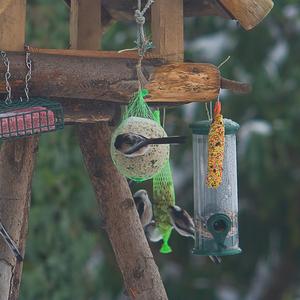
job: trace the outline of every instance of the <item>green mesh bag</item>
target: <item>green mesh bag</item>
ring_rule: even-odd
[[[172,230],[172,226],[170,221],[169,210],[169,206],[175,205],[175,194],[172,174],[169,159],[165,164],[160,172],[153,177],[153,188],[154,210],[154,217],[157,225],[163,237],[163,243],[160,252],[164,254],[171,253],[172,250],[168,243]],[[154,117],[156,121],[160,123],[160,118],[159,111],[154,111]]]
[[[129,103],[126,110],[123,115],[123,120],[125,120],[129,118],[130,117],[139,117],[148,119],[155,120],[153,113],[150,108],[147,104],[144,99],[148,94],[148,90],[144,89],[143,89],[135,93],[133,97]]]
[[[162,169],[165,163],[169,158],[169,145],[149,145],[148,152],[141,156],[128,157],[116,149],[114,145],[116,137],[121,134],[125,134],[132,133],[144,136],[149,138],[153,138],[166,136],[166,133],[160,123],[156,121],[153,113],[147,104],[144,100],[144,98],[149,92],[144,89],[135,94],[131,101],[129,102],[127,110],[124,112],[121,124],[117,127],[112,136],[111,143],[111,157],[119,172],[128,178],[136,182],[141,182],[150,179]]]

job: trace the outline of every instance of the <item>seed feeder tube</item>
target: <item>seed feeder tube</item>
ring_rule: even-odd
[[[195,232],[195,246],[192,254],[208,256],[221,256],[232,255],[241,253],[239,246],[238,223],[238,202],[237,179],[236,142],[236,133],[240,126],[231,120],[224,119],[225,131],[225,143],[222,182],[217,188],[209,188],[206,183],[208,159],[208,135],[211,121],[202,121],[195,123],[190,126],[193,132],[193,151],[194,173],[194,210]]]

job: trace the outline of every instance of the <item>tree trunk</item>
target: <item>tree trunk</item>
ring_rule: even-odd
[[[118,264],[122,273],[127,291],[132,299],[141,300],[166,300],[167,296],[161,280],[159,272],[154,260],[145,236],[127,183],[124,177],[119,174],[111,159],[110,154],[111,129],[105,123],[99,123],[96,125],[88,125],[80,126],[79,134],[80,144],[83,154],[85,163],[94,187],[101,210],[107,232],[116,256]]]

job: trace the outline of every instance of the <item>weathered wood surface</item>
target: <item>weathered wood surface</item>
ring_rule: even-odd
[[[0,14],[3,12],[12,1],[13,0],[1,0],[0,5]]]
[[[24,254],[28,223],[28,219],[31,196],[31,184],[38,144],[38,137],[29,138],[15,141],[7,141],[2,143],[0,151],[0,219],[19,247],[20,251]],[[2,49],[20,51],[24,48],[26,4],[26,0],[12,0],[5,10],[0,16],[0,44]],[[22,271],[22,263],[16,261],[16,260],[2,239],[0,237],[0,300],[17,300],[18,297]],[[24,59],[22,64],[24,65]]]
[[[149,91],[149,98],[148,102],[158,102],[158,98],[160,102],[175,102],[174,100],[179,99],[184,102],[188,101],[193,102],[203,101],[209,101],[216,98],[218,96],[220,89],[220,72],[215,66],[208,64],[195,64],[193,63],[179,64],[175,64],[165,65],[160,68],[150,76],[149,84],[145,86]],[[182,84],[178,84],[180,81]]]
[[[151,30],[153,42],[155,46],[153,50],[154,53],[164,57],[170,62],[174,62],[183,61],[184,53],[184,27],[183,0],[166,0],[164,1],[155,1],[152,7],[151,12]]]
[[[125,21],[134,20],[133,13],[137,6],[135,0],[102,0],[102,25],[107,25],[111,19],[112,20]],[[184,8],[184,17],[201,16],[220,16],[228,19],[228,14],[221,8],[215,0],[211,1],[203,0],[183,0]],[[150,19],[150,12],[146,16],[148,22]],[[64,0],[70,6],[71,0]]]
[[[218,0],[224,7],[234,18],[238,20],[241,25],[244,29],[249,30],[256,26],[266,17],[273,7],[274,4],[272,0]]]
[[[83,101],[75,99],[70,100],[66,100],[56,99],[61,103],[63,107],[64,117],[64,121],[66,125],[74,124],[78,123],[79,124],[87,124],[99,122],[110,122],[114,120],[119,118],[120,105],[113,103],[105,103],[107,102],[100,103],[95,101],[85,100]]]
[[[166,300],[167,296],[163,287],[160,276],[147,242],[127,183],[123,176],[119,174],[111,159],[110,153],[111,129],[104,122],[93,125],[80,126],[79,136],[81,148],[84,155],[84,160],[94,187],[105,223],[105,228],[109,237],[125,282],[125,286],[132,300]]]
[[[95,49],[99,49],[100,45],[100,41],[99,37],[101,36],[101,1],[72,0],[71,1],[71,7],[72,11],[70,15],[70,30],[69,28],[70,36],[71,48],[84,49],[93,49],[90,47],[86,47],[86,45],[97,44]],[[84,39],[80,39],[80,36],[84,36]],[[72,46],[76,43],[77,47]]]
[[[110,102],[127,103],[137,89],[136,65],[138,57],[133,53],[129,52],[125,53],[90,51],[60,50],[53,50],[48,52],[57,54],[46,54],[46,50],[32,53],[33,71],[30,86],[30,95],[51,98],[93,100]],[[143,71],[147,78],[150,78],[149,87],[150,97],[145,100],[149,102],[174,103],[179,102],[184,103],[194,101],[206,101],[214,99],[222,86],[219,71],[216,67],[208,64],[184,64],[166,65],[166,60],[159,58],[151,58],[143,60]],[[25,69],[23,52],[7,53],[11,63],[11,71],[13,75],[11,79],[12,90],[15,97],[23,95]],[[0,93],[5,93],[5,83],[4,79],[5,65],[0,63]],[[173,99],[172,89],[177,85],[177,94]],[[164,87],[160,83],[162,74],[165,74]],[[172,70],[170,74],[165,70]],[[194,84],[187,84],[190,80]]]

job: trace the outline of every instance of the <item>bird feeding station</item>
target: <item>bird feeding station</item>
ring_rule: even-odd
[[[5,99],[0,104],[0,139],[5,140],[3,139],[21,138],[19,137],[29,136],[40,133],[54,131],[54,130],[63,129],[64,123],[62,107],[60,103],[40,98],[31,99],[29,96],[29,83],[32,73],[32,63],[30,58],[30,54],[27,50],[24,54],[25,59],[24,61],[28,70],[24,80],[24,94],[26,98],[21,97],[16,99],[11,99],[12,92],[10,84],[11,73],[10,72],[10,62],[8,57],[4,51],[1,51],[1,57],[6,68],[6,71],[4,76],[7,94]]]
[[[60,103],[63,109],[63,117],[65,125],[78,125],[76,129],[85,164],[92,182],[105,226],[123,276],[125,287],[131,299],[140,300],[168,299],[156,265],[152,257],[137,214],[127,182],[115,167],[111,159],[110,148],[112,133],[120,118],[120,105],[127,105],[138,88],[138,79],[136,68],[140,58],[136,52],[99,51],[102,32],[114,21],[134,21],[137,1],[109,0],[65,0],[70,9],[70,49],[45,49],[29,48],[33,68],[29,85],[31,97],[46,99]],[[145,14],[145,22],[151,22],[151,34],[155,48],[144,57],[141,69],[148,83],[143,87],[149,92],[145,99],[150,106],[165,107],[195,102],[208,102],[216,99],[222,89],[243,93],[249,93],[250,89],[249,85],[221,77],[219,68],[213,65],[204,63],[184,63],[184,17],[199,16],[218,16],[228,20],[236,18],[245,29],[250,29],[260,22],[273,5],[271,0],[240,1],[168,0],[156,0],[151,9],[151,13]],[[3,142],[0,151],[0,209],[1,219],[23,257],[28,222],[32,179],[38,145],[38,136],[27,137],[27,133],[35,133],[32,125],[44,126],[43,111],[49,119],[47,131],[52,130],[54,125],[51,113],[55,109],[42,102],[33,106],[40,110],[35,118],[36,111],[28,111],[21,107],[21,117],[18,117],[18,108],[14,108],[14,120],[9,127],[10,112],[2,111],[4,120],[3,138],[8,130],[21,129],[17,134],[27,138]],[[25,79],[28,69],[24,60],[24,52],[26,13],[26,0],[0,0],[0,45],[9,58],[10,64],[12,99],[19,99],[24,96]],[[0,272],[1,300],[16,300],[18,296],[22,266],[11,254],[4,243],[0,239]],[[219,240],[218,245],[230,246],[231,229],[235,227],[234,220],[227,209],[234,211],[228,200],[223,210],[215,211],[218,215],[207,224],[210,228],[220,221],[215,229],[227,232],[226,237],[216,234],[214,239]],[[0,63],[0,93],[4,99],[7,92],[5,78],[7,67]],[[200,218],[206,212],[196,211]],[[220,204],[214,202],[215,209]],[[174,191],[169,187],[169,194]],[[198,195],[208,190],[203,189]]]
[[[224,119],[225,131],[225,140],[222,181],[217,188],[207,186],[208,160],[208,137],[211,121],[201,121],[191,125],[193,136],[194,174],[194,211],[195,233],[195,245],[193,253],[200,255],[211,255],[220,256],[231,255],[240,253],[238,231],[238,203],[237,180],[236,143],[236,135],[239,125],[231,120]]]

